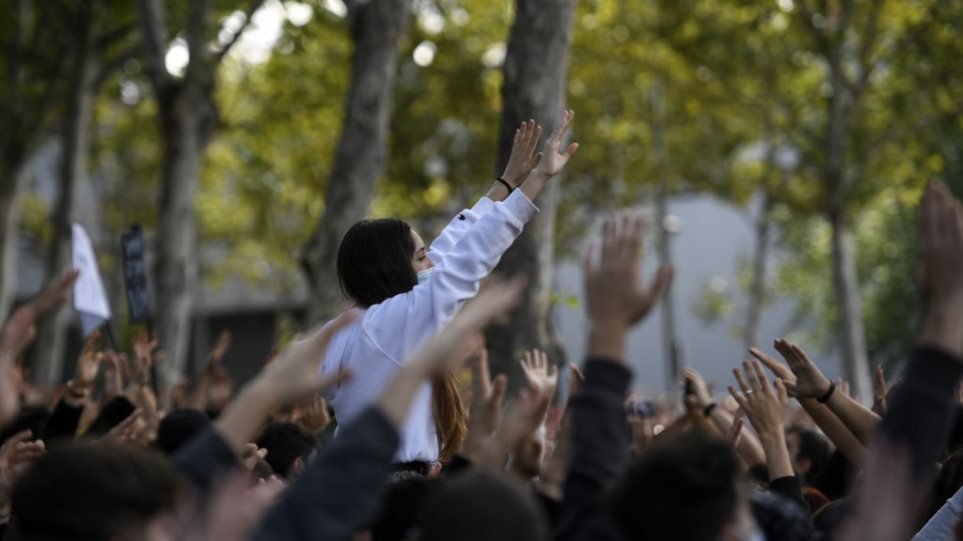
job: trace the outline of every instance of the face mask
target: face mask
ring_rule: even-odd
[[[418,284],[422,284],[428,281],[433,271],[433,266],[432,268],[428,268],[418,272],[417,274]]]

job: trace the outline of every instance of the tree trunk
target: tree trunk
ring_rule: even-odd
[[[0,163],[0,321],[5,320],[13,304],[16,293],[17,263],[17,215],[15,202],[21,173],[25,160],[26,148],[13,140],[3,147],[2,163]]]
[[[860,286],[857,276],[853,236],[843,215],[830,216],[832,231],[832,264],[834,287],[836,294],[839,319],[839,332],[842,348],[845,377],[849,380],[853,395],[863,400],[869,399],[872,395],[869,376],[869,365],[867,356],[862,315]]]
[[[567,62],[575,0],[517,0],[515,21],[510,32],[504,65],[503,110],[501,117],[496,174],[500,174],[509,157],[514,132],[523,120],[534,119],[543,125],[545,135],[553,130],[565,107],[565,90]],[[505,323],[493,326],[488,333],[488,345],[495,371],[517,375],[518,367],[516,361],[523,350],[534,347],[546,349],[554,361],[561,361],[564,353],[557,339],[551,320],[551,292],[554,269],[554,241],[555,219],[560,178],[550,181],[537,203],[541,211],[503,257],[496,271],[502,275],[525,275],[530,281],[521,303]]]
[[[74,32],[71,37],[75,47],[71,65],[71,84],[61,125],[61,150],[58,174],[59,183],[56,202],[51,218],[54,228],[54,234],[47,254],[46,269],[49,279],[54,279],[70,269],[72,260],[71,251],[72,238],[71,224],[74,220],[74,203],[77,186],[86,179],[88,157],[90,150],[90,127],[97,75],[97,61],[93,53],[92,2],[86,2],[79,8],[74,24]],[[55,386],[61,378],[66,334],[69,326],[71,314],[70,310],[59,310],[54,317],[47,318],[41,322],[38,332],[34,374],[35,382],[44,386]]]
[[[159,220],[155,245],[156,257],[153,276],[155,287],[156,325],[161,347],[166,356],[167,369],[163,381],[164,388],[169,390],[182,374],[187,363],[194,297],[198,292],[199,255],[196,244],[196,225],[193,205],[199,179],[203,155],[213,131],[212,119],[217,116],[210,94],[203,89],[186,84],[172,89],[168,95],[159,97],[160,105],[161,136],[164,143],[164,159],[160,198]]]
[[[766,279],[767,263],[771,232],[771,225],[770,214],[772,206],[772,199],[768,192],[763,195],[759,218],[755,222],[755,241],[752,268],[752,280],[749,293],[746,322],[743,337],[745,351],[759,345],[761,316],[765,302]]]
[[[332,316],[342,300],[335,265],[336,257],[342,237],[353,224],[366,216],[373,197],[375,184],[385,169],[391,99],[397,70],[398,42],[407,27],[408,0],[381,0],[376,2],[349,1],[351,33],[355,48],[352,63],[352,77],[345,105],[346,113],[341,136],[326,191],[324,212],[312,237],[303,250],[301,261],[310,289],[309,322],[316,322]]]

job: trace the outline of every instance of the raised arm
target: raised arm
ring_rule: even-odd
[[[692,369],[686,369],[683,373],[684,380],[692,382],[691,386],[694,392],[694,398],[702,414],[723,434],[730,433],[734,420],[730,414],[718,407],[709,392],[708,387],[700,374]],[[750,467],[766,463],[766,456],[763,448],[756,435],[748,431],[742,431],[737,441],[736,449],[742,459]]]
[[[558,145],[571,123],[571,113],[567,111],[564,120],[548,142],[548,152],[522,187],[479,220],[436,266],[428,282],[418,285],[410,292],[393,297],[369,309],[364,320],[364,332],[389,356],[399,363],[452,318],[465,301],[477,294],[480,281],[492,271],[504,253],[521,233],[525,225],[538,211],[532,201],[551,178],[560,172],[578,145],[573,144],[562,154],[557,153]]]
[[[445,257],[458,242],[477,221],[493,209],[495,202],[502,202],[519,186],[525,181],[541,160],[542,154],[534,152],[541,134],[541,126],[537,126],[534,120],[522,123],[515,133],[511,154],[505,169],[501,176],[493,182],[487,194],[470,209],[464,210],[456,216],[432,243],[428,256],[437,265],[443,263]]]
[[[811,399],[826,405],[832,412],[863,445],[867,445],[872,434],[880,420],[878,416],[851,397],[841,392],[836,392],[836,384],[825,377],[816,365],[801,348],[784,340],[776,340],[775,345],[776,349],[787,361],[796,378],[796,382],[785,382],[788,391],[801,399]]]
[[[863,464],[866,448],[828,407],[814,399],[797,397],[796,399],[817,425],[839,451],[853,464],[859,466]],[[757,348],[751,348],[750,353],[774,373],[780,379],[791,384],[796,383],[796,377],[789,367],[766,354]]]
[[[566,480],[561,514],[556,527],[556,539],[620,539],[615,524],[604,510],[603,495],[624,464],[629,441],[624,405],[631,373],[625,364],[625,342],[628,331],[648,314],[654,306],[671,279],[671,269],[661,268],[653,285],[645,289],[640,282],[644,223],[640,218],[625,216],[619,225],[611,221],[605,224],[600,256],[596,264],[592,248],[587,252],[584,267],[588,317],[590,324],[584,385],[573,399],[571,409],[572,421],[571,462]]]

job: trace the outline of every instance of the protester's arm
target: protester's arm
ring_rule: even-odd
[[[590,326],[584,384],[571,403],[573,437],[571,462],[564,492],[565,496],[556,530],[556,539],[619,539],[618,532],[610,516],[604,511],[602,499],[606,488],[619,472],[627,454],[629,436],[625,418],[624,403],[631,373],[625,365],[625,342],[628,331],[648,313],[669,283],[671,270],[661,268],[652,288],[642,289],[638,276],[641,271],[644,224],[641,219],[626,216],[619,231],[613,221],[605,224],[599,261],[595,264],[593,250],[588,250],[584,265],[587,308]]]
[[[731,415],[716,405],[702,376],[696,371],[692,369],[686,369],[683,373],[683,378],[689,382],[694,392],[693,397],[698,408],[704,414],[708,411],[708,420],[723,434],[729,434],[734,421]],[[736,446],[736,450],[745,463],[750,467],[766,463],[765,451],[756,435],[748,431],[742,431]]]
[[[795,476],[785,438],[784,420],[789,401],[788,394],[782,380],[776,380],[775,391],[768,381],[761,363],[757,361],[747,361],[742,364],[745,374],[737,368],[733,372],[742,392],[737,392],[733,387],[729,386],[729,392],[738,403],[757,431],[765,453],[771,489],[799,502],[805,507],[800,480]]]
[[[477,293],[480,281],[494,269],[503,254],[521,233],[525,224],[538,212],[532,200],[555,175],[560,172],[577,146],[573,144],[562,154],[558,154],[558,147],[571,121],[571,114],[567,112],[564,120],[549,140],[546,155],[521,188],[479,220],[435,267],[429,280],[414,287],[412,291],[392,297],[368,309],[363,322],[363,331],[387,356],[400,363],[414,350],[451,319],[463,304]]]
[[[0,426],[4,425],[16,415],[20,408],[20,383],[22,375],[16,361],[33,340],[36,334],[36,324],[39,319],[59,308],[65,301],[70,289],[80,273],[75,270],[69,272],[14,311],[0,329]]]
[[[471,209],[467,209],[458,214],[432,243],[428,256],[433,263],[442,264],[445,257],[475,223],[494,208],[495,202],[503,201],[519,186],[525,181],[541,159],[541,153],[534,154],[541,132],[541,128],[533,121],[523,122],[515,134],[510,158],[499,180],[494,180],[486,195],[477,202]],[[514,189],[506,187],[505,182]]]
[[[463,309],[455,319],[434,338],[421,348],[404,364],[373,406],[347,426],[339,436],[298,478],[279,503],[268,513],[254,538],[261,540],[312,539],[348,540],[375,512],[398,442],[398,430],[404,421],[416,392],[429,377],[454,370],[461,360],[456,353],[460,344],[474,335],[491,319],[508,311],[517,301],[523,284],[515,283],[490,286]]]

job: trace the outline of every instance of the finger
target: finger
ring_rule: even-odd
[[[544,156],[542,152],[537,152],[532,158],[529,162],[528,169],[527,173],[529,173],[537,167],[542,160],[543,156]]]
[[[332,338],[342,330],[360,317],[360,311],[353,309],[341,313],[334,321],[320,329],[307,339],[310,343],[310,348],[320,353],[326,350]]]
[[[762,365],[758,360],[754,360],[751,365],[755,373],[755,377],[759,382],[760,386],[768,396],[774,396],[773,388],[769,383],[765,372]]]
[[[541,136],[542,132],[542,125],[537,125],[531,133],[530,137],[529,146],[529,152],[533,152],[537,146]]]
[[[501,374],[495,378],[492,384],[492,391],[487,403],[490,412],[494,411],[496,413],[500,410],[507,388],[507,377],[503,374]]]
[[[749,349],[750,355],[761,362],[774,373],[779,374],[785,367],[780,363],[771,357],[754,347]]]
[[[743,393],[747,393],[751,390],[750,387],[743,376],[742,372],[738,368],[734,368],[732,371]]]
[[[597,269],[594,263],[596,250],[596,241],[593,237],[587,244],[583,252],[582,262],[583,274],[586,280],[595,273]]]
[[[776,396],[782,404],[788,404],[788,391],[785,385],[781,379],[775,379]]]
[[[729,393],[735,400],[739,405],[742,410],[748,410],[748,404],[745,399],[743,394],[736,391],[731,385],[727,387]]]
[[[780,379],[784,388],[785,388],[789,396],[796,397],[798,396],[798,393],[795,384],[789,381],[782,379]]]
[[[740,417],[734,419],[729,431],[729,441],[732,446],[736,446],[740,437],[742,429],[744,425],[744,419]]]
[[[763,393],[763,388],[761,383],[757,377],[754,368],[749,361],[744,361],[742,364],[746,379],[753,393]]]
[[[480,350],[472,366],[473,384],[473,388],[481,397],[488,397],[492,390],[492,385],[489,367],[488,356],[488,350],[484,348]]]
[[[613,220],[606,220],[603,227],[603,239],[601,259],[605,262],[610,262],[614,261],[617,255],[617,238],[616,225]]]
[[[11,448],[16,446],[17,444],[29,441],[32,437],[32,430],[28,429],[19,432],[8,438],[3,444],[4,448],[9,445]]]

